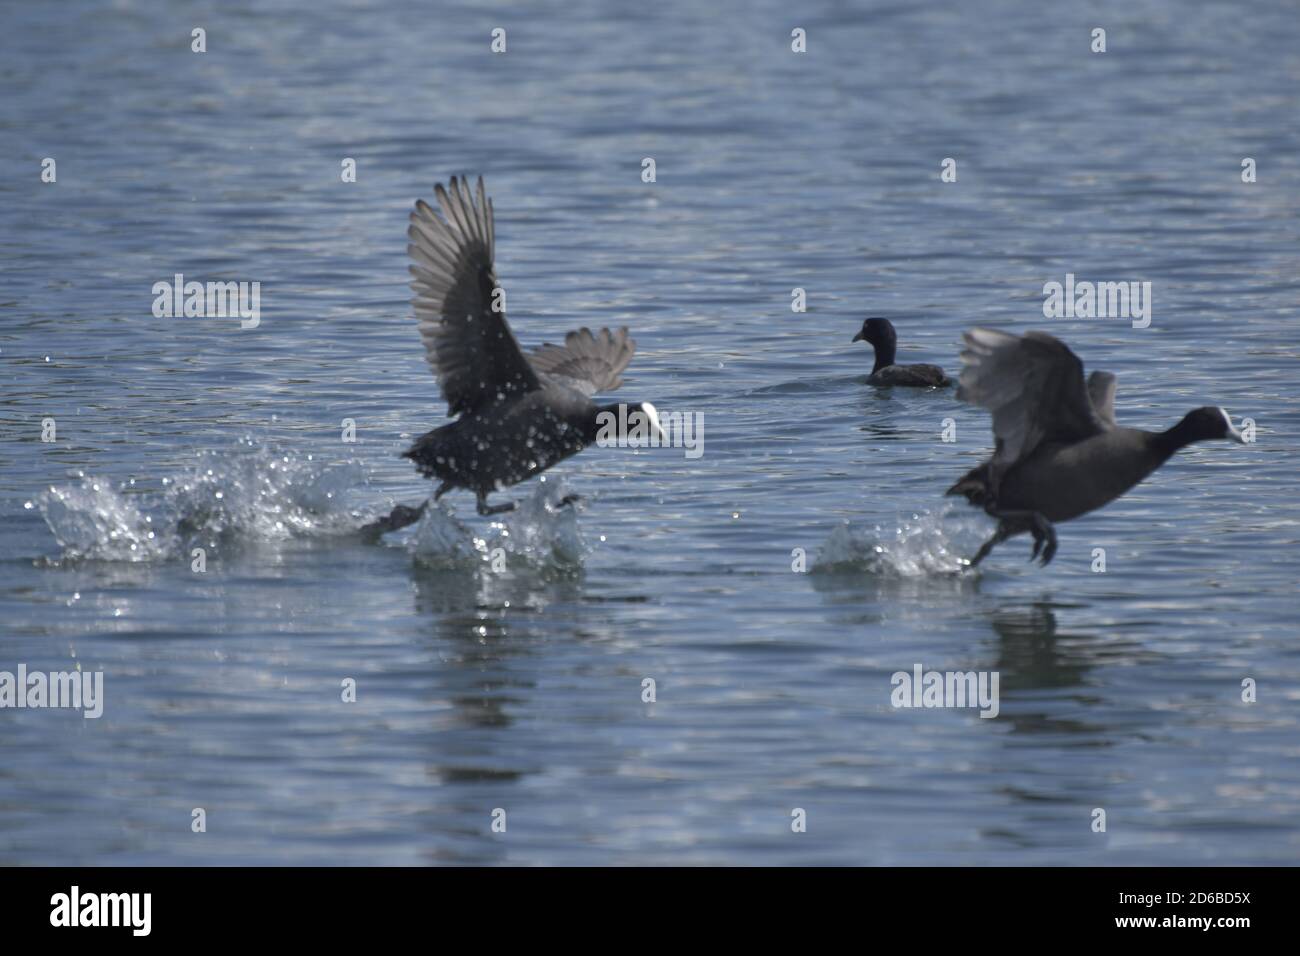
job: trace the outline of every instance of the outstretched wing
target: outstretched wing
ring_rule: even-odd
[[[530,364],[542,376],[590,396],[616,389],[621,385],[621,374],[629,364],[635,351],[635,341],[630,338],[626,327],[622,327],[615,333],[604,327],[596,335],[584,327],[567,333],[564,346],[547,343],[530,353]]]
[[[498,283],[494,271],[494,224],[492,202],[486,197],[481,176],[477,183],[477,202],[471,195],[467,181],[452,176],[447,190],[440,183],[434,187],[442,216],[422,200],[416,202],[408,230],[414,310],[430,364],[437,377],[451,414],[473,411],[540,387],[540,382],[522,352],[507,323],[504,311],[492,309]]]
[[[1090,400],[1095,412],[1104,425],[1110,428],[1119,427],[1115,417],[1114,402],[1118,380],[1114,374],[1099,370],[1091,372],[1087,380],[1087,388]]]
[[[1046,333],[1030,332],[1021,337],[997,330],[977,328],[964,333],[966,348],[961,354],[963,368],[956,397],[991,411],[996,444],[993,465],[1006,466],[1027,456],[1045,441],[1077,441],[1103,431],[1105,426],[1095,412],[1084,383],[1082,363],[1064,343]]]

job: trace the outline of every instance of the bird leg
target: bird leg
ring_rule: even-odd
[[[969,564],[971,568],[978,566],[994,547],[1018,532],[1004,522],[1000,522],[994,534],[986,541],[982,545]]]
[[[477,492],[477,508],[478,514],[485,516],[516,510],[516,502],[508,502],[500,505],[488,506],[486,498],[486,492]]]
[[[1041,557],[1041,565],[1046,566],[1053,558],[1057,549],[1057,537],[1053,526],[1041,513],[1030,511],[988,511],[992,516],[999,519],[998,527],[994,534],[984,543],[970,563],[971,568],[977,566],[996,545],[1018,534],[1029,532],[1034,535],[1034,546],[1030,560]]]

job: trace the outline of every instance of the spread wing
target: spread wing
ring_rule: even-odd
[[[447,190],[440,183],[434,187],[442,216],[422,200],[416,202],[408,231],[414,310],[427,355],[452,414],[473,411],[540,387],[540,382],[524,356],[506,320],[504,310],[492,310],[498,284],[494,271],[494,223],[492,202],[486,197],[481,176],[478,180],[476,201],[466,180],[452,177]]]
[[[530,353],[530,364],[542,376],[590,396],[616,389],[621,385],[621,374],[629,364],[635,351],[635,341],[630,338],[626,326],[613,333],[604,327],[595,335],[586,327],[566,333],[564,346],[547,343]]]
[[[1092,371],[1087,380],[1087,388],[1090,400],[1094,410],[1103,424],[1110,428],[1119,427],[1115,417],[1114,402],[1118,380],[1114,374],[1102,371]]]
[[[1064,343],[1046,333],[1030,332],[1021,337],[997,330],[977,328],[964,333],[966,348],[960,355],[964,367],[960,376],[957,397],[990,410],[997,447],[992,462],[999,467],[1023,459],[1045,441],[1077,441],[1103,431],[1105,426],[1096,413],[1084,383],[1082,363]]]

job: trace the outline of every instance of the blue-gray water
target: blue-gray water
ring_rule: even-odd
[[[530,4],[519,9],[437,4],[4,4],[0,19],[0,670],[104,672],[105,713],[0,709],[0,863],[1093,864],[1294,863],[1300,855],[1300,657],[1297,653],[1297,252],[1300,248],[1300,22],[1291,3],[924,4]],[[484,174],[497,211],[498,267],[516,334],[531,346],[581,325],[630,325],[640,348],[618,396],[705,415],[705,451],[592,449],[504,495],[532,508],[494,527],[462,492],[420,532],[366,546],[347,531],[431,489],[397,453],[445,414],[408,306],[405,227],[412,202],[456,172]],[[1047,570],[1028,565],[1028,538],[1001,545],[978,574],[954,571],[991,530],[989,520],[941,493],[991,446],[988,416],[945,393],[867,387],[869,352],[848,342],[865,315],[888,315],[901,330],[901,360],[938,362],[955,374],[960,331],[976,323],[1059,334],[1093,367],[1118,372],[1121,422],[1162,429],[1202,403],[1257,421],[1256,443],[1195,445],[1115,505],[1059,528],[1062,549]],[[1044,320],[1042,285],[1066,276],[1153,282],[1152,327],[1115,320]],[[261,282],[261,324],[152,316],[152,285],[175,275]],[[1000,715],[890,707],[890,675],[914,667],[1000,673]],[[536,496],[559,485],[585,497],[579,514],[548,514]],[[507,53],[490,53],[492,28],[507,29]],[[192,28],[207,30],[207,53],[190,52]],[[1107,28],[1107,53],[1089,52],[1096,26]],[[808,53],[790,51],[793,28],[806,29]],[[43,158],[56,159],[57,183],[40,182]],[[807,290],[808,312],[791,312],[793,288]],[[1242,183],[1242,158],[1257,161],[1258,182]],[[344,157],[357,160],[357,182],[340,182]],[[656,159],[657,183],[641,182],[643,158]],[[476,555],[505,554],[504,573]]]

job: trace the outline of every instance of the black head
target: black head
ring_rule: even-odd
[[[894,363],[896,351],[896,335],[893,325],[885,318],[869,318],[864,321],[862,328],[852,341],[864,340],[873,346],[875,354],[873,373]]]
[[[621,403],[594,407],[592,416],[587,425],[585,437],[587,443],[611,447],[645,447],[656,441],[663,443],[666,439],[655,406],[648,402],[638,403]]]
[[[864,321],[862,328],[853,338],[852,342],[865,341],[874,346],[893,346],[896,342],[896,332],[891,322],[883,318],[869,318]]]
[[[1227,411],[1220,407],[1206,406],[1189,411],[1175,428],[1186,443],[1209,440],[1228,439],[1241,443],[1245,443],[1244,437],[1232,424]]]

